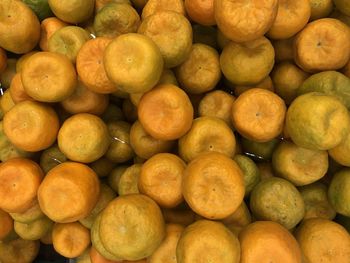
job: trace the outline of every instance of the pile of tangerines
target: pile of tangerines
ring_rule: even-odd
[[[40,243],[52,245],[58,253],[79,263],[147,262],[158,263],[350,263],[350,144],[350,0],[56,0],[0,0],[0,81],[4,92],[0,100],[0,263],[33,263],[39,251]]]

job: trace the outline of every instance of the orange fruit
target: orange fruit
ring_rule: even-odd
[[[80,27],[76,26],[65,26],[55,31],[52,35],[48,40],[48,50],[51,52],[58,53],[66,56],[71,62],[75,64],[76,62],[77,55],[80,49],[84,44],[86,42],[90,39],[91,35],[84,29]]]
[[[249,225],[252,221],[252,217],[248,208],[244,201],[241,204],[232,214],[225,218],[220,221],[227,226],[230,230],[236,234],[240,234],[239,233],[245,226]]]
[[[112,2],[116,3],[127,4],[131,4],[130,0],[95,0],[95,13],[97,12],[106,5]]]
[[[282,225],[287,229],[291,229],[297,225],[303,218],[305,213],[305,205],[300,193],[294,185],[288,181],[284,179],[276,177],[270,177],[262,180],[252,191],[250,197],[250,209],[253,215],[259,220],[268,220],[276,222]]]
[[[191,129],[183,136],[179,139],[178,144],[178,151],[180,156],[187,162],[191,161],[202,153],[209,151],[213,151],[218,152],[224,154],[229,157],[233,157],[235,153],[236,147],[236,141],[235,136],[233,132],[229,126],[222,120],[218,118],[214,117],[199,117],[193,121]],[[213,126],[216,129],[212,129]]]
[[[337,9],[344,14],[348,16],[350,16],[350,6],[348,2],[343,0],[335,0],[333,1]]]
[[[296,263],[302,263],[302,254],[299,246],[296,240],[290,232],[279,224],[271,221],[258,221],[249,225],[240,232],[239,239],[241,246],[241,259],[240,263],[264,263],[273,262]]]
[[[181,65],[177,67],[176,72],[178,82],[179,81],[180,85],[186,92],[194,94],[199,94],[207,92],[215,88],[219,81],[221,77],[221,72],[218,52],[213,48],[207,45],[198,43],[192,45],[192,49],[189,55],[185,61]]]
[[[94,115],[86,113],[80,113],[74,115],[66,120],[62,125],[58,133],[57,139],[59,148],[66,157],[71,160],[85,163],[89,163],[97,160],[104,155],[107,151],[111,142],[110,136],[106,124],[98,117]]]
[[[98,93],[111,93],[117,91],[117,87],[108,79],[104,66],[104,61],[103,57],[105,49],[111,41],[111,39],[103,37],[92,39],[84,43],[84,44],[80,49],[77,55],[76,66],[79,77],[82,82],[92,91]]]
[[[14,222],[11,216],[6,212],[0,209],[0,240],[2,240],[8,236],[13,229],[14,225]]]
[[[56,223],[53,228],[52,235],[53,246],[56,251],[63,256],[69,258],[74,258],[82,254],[88,247],[90,243],[90,233],[88,229],[83,226],[78,222],[74,222],[72,223],[68,223],[62,224],[60,223]]]
[[[68,26],[68,24],[55,17],[48,17],[41,22],[41,31],[39,45],[42,51],[48,51],[48,41],[53,34],[59,29],[63,27]]]
[[[58,118],[54,110],[50,107],[37,102],[29,101],[25,101],[17,104],[4,116],[3,123],[4,132],[11,142],[17,147],[26,151],[33,151],[33,152],[42,150],[53,144],[56,138],[59,126]]]
[[[186,11],[189,17],[195,22],[199,24],[207,26],[211,26],[216,24],[216,21],[214,11],[214,0],[207,0],[203,1],[199,0],[185,0],[185,5]]]
[[[350,207],[349,203],[350,197],[349,192],[348,190],[350,186],[349,173],[350,172],[349,168],[346,168],[341,170],[334,174],[331,180],[331,182],[328,189],[328,198],[330,203],[336,212],[345,216],[350,217]]]
[[[2,84],[2,87],[9,88],[11,83],[12,79],[16,73],[16,67],[17,59],[12,58],[8,58],[6,63],[7,65],[4,71],[2,72],[0,76],[0,80]]]
[[[142,166],[138,181],[138,187],[140,192],[150,197],[162,207],[166,207],[170,208],[175,207],[183,201],[182,190],[182,180],[186,164],[176,155],[168,153],[160,153],[153,156],[145,162]]]
[[[31,97],[36,100],[44,102],[56,102],[64,100],[73,94],[77,84],[77,76],[73,65],[64,55],[48,52],[38,52],[30,57],[21,72],[21,78],[25,92]]]
[[[206,94],[201,100],[198,107],[198,112],[200,117],[216,117],[221,119],[225,121],[227,125],[232,126],[231,115],[233,101],[235,100],[235,97],[226,92],[220,90],[216,90]]]
[[[280,96],[288,105],[297,97],[298,93],[298,89],[309,76],[309,74],[305,72],[295,65],[294,63],[285,61],[280,63],[275,66],[273,71],[271,75],[274,87],[276,94]]]
[[[257,167],[254,161],[248,157],[244,155],[240,154],[236,154],[233,158],[233,159],[238,165],[242,171],[243,172],[243,176],[245,187],[245,196],[247,197],[253,189],[259,182],[261,180],[260,175],[259,169]]]
[[[272,92],[264,89],[257,88],[253,88],[241,94],[234,102],[232,108],[232,117],[233,125],[238,132],[243,136],[251,140],[259,142],[266,142],[278,136],[282,132],[286,111],[286,107],[284,101],[278,96]]]
[[[16,73],[11,82],[11,84],[9,90],[10,94],[12,99],[15,104],[26,100],[35,100],[29,96],[24,89],[24,87],[21,79],[21,75],[20,73]]]
[[[79,0],[72,2],[69,0],[48,0],[49,5],[51,9],[55,16],[64,21],[70,23],[75,24],[83,22],[89,19],[93,14],[95,4],[95,0]]]
[[[224,48],[220,56],[220,61],[221,69],[225,77],[234,85],[254,85],[264,80],[268,76],[272,69],[274,64],[274,56],[275,56],[273,47],[270,41],[263,36],[252,41],[241,43],[229,42]]]
[[[222,219],[233,213],[239,206],[243,200],[245,190],[244,186],[243,173],[235,161],[223,154],[215,152],[211,152],[207,153],[203,153],[191,161],[186,168],[183,180],[183,194],[184,198],[193,211],[202,216],[211,219]]]
[[[121,35],[113,40],[107,47],[104,53],[104,65],[108,78],[121,90],[128,93],[140,93],[149,91],[159,81],[163,68],[163,61],[161,53],[156,44],[148,37],[140,34],[131,33]]]
[[[240,263],[240,245],[237,237],[221,223],[207,220],[199,220],[187,227],[182,233],[176,248],[176,258],[178,263],[191,263],[210,262],[233,263]]]
[[[103,37],[114,38],[120,35],[128,33],[132,33],[136,32],[138,27],[140,23],[140,18],[137,12],[130,4],[124,3],[119,3],[111,2],[106,5],[100,10],[99,10],[94,18],[93,26],[94,34],[98,37]]]
[[[166,235],[164,239],[160,245],[155,251],[147,260],[148,263],[177,263],[176,256],[176,247],[179,239],[184,229],[184,226],[176,224],[167,224],[166,227]]]
[[[11,110],[15,105],[15,102],[13,100],[9,90],[6,90],[0,99],[0,110],[5,114]]]
[[[42,212],[38,202],[37,199],[36,197],[32,205],[27,209],[23,212],[17,213],[10,213],[10,215],[16,222],[23,223],[30,223],[34,221],[42,218],[45,217],[44,213]]]
[[[316,20],[322,18],[328,17],[329,16],[333,9],[333,1],[331,0],[309,0],[311,7],[311,14],[310,19],[311,21]]]
[[[85,227],[89,229],[91,229],[92,226],[99,213],[107,206],[109,202],[113,200],[116,196],[116,194],[110,187],[105,184],[102,183],[100,186],[100,192],[97,203],[96,204],[93,209],[88,216],[78,221]]]
[[[322,262],[327,263],[345,263],[349,261],[350,255],[350,235],[342,226],[329,220],[317,218],[312,218],[305,221],[300,225],[295,233],[296,238],[303,254],[304,261],[310,263]]]
[[[56,222],[63,223],[73,222],[85,218],[92,211],[98,200],[100,189],[98,178],[94,171],[84,164],[71,162],[65,162],[55,167],[49,171],[40,186],[38,192],[38,198],[39,204],[43,212],[52,220]]]
[[[328,70],[336,70],[342,68],[349,61],[350,55],[350,30],[348,26],[337,19],[329,18],[322,18],[324,19],[319,19],[308,24],[297,36],[294,43],[294,57],[295,61],[304,71],[311,72],[316,72]]]
[[[310,218],[320,218],[332,220],[336,217],[336,212],[330,203],[327,194],[327,186],[319,182],[300,187],[299,190],[301,194],[305,204],[305,214],[303,220],[306,220]]]
[[[0,40],[0,46],[6,50],[17,54],[21,54],[26,53],[32,50],[37,44],[39,40],[40,36],[40,24],[38,19],[34,12],[24,3],[21,1],[7,0],[3,0],[0,4],[0,9],[2,10],[0,20],[0,33],[2,36]]]
[[[144,19],[138,29],[138,33],[142,34],[151,38],[158,47],[164,60],[164,68],[172,68],[181,64],[187,59],[191,51],[193,36],[191,24],[185,16],[173,11],[160,11]]]
[[[142,12],[142,19],[145,19],[150,16],[153,15],[158,12],[163,11],[173,11],[183,15],[185,15],[185,8],[183,0],[148,0],[145,6],[143,7]]]
[[[146,132],[156,139],[165,140],[174,140],[179,138],[188,132],[191,127],[193,118],[193,107],[187,95],[183,90],[176,86],[171,84],[164,84],[156,87],[144,94],[140,101],[138,108],[138,114],[139,120]]]
[[[306,148],[316,150],[328,150],[333,148],[340,144],[347,136],[349,129],[349,115],[346,107],[334,96],[316,92],[311,92],[297,97],[289,107],[286,116],[286,128],[291,138],[296,145]]]
[[[39,253],[40,243],[39,241],[30,241],[19,238],[8,242],[0,242],[0,258],[1,262],[8,263],[29,263],[34,262],[34,261],[38,254]]]
[[[350,137],[348,134],[343,141],[340,144],[333,148],[329,150],[328,151],[330,157],[338,163],[344,166],[345,166],[349,167],[350,165],[349,157],[350,151]]]
[[[118,184],[118,195],[120,196],[132,194],[136,194],[140,193],[138,186],[138,182],[141,172],[142,164],[138,163],[135,163],[127,168],[121,175]]]
[[[35,200],[38,189],[44,175],[39,165],[32,161],[28,159],[24,158],[14,158],[5,162],[0,165],[0,181],[2,182],[0,185],[0,208],[8,212],[14,213],[15,212],[23,212],[32,206]]]
[[[285,39],[289,38],[293,36],[303,28],[308,23],[311,13],[310,0],[279,0],[278,7],[277,16],[269,30],[267,34],[270,38],[275,39]]]
[[[243,0],[234,1],[228,0],[216,0],[214,3],[214,12],[217,25],[221,32],[231,40],[237,42],[237,43],[251,41],[262,37],[270,28],[277,15],[278,4],[278,0],[267,0],[263,1],[259,0],[254,0],[247,2]],[[251,19],[246,19],[248,17]]]
[[[109,98],[106,94],[102,94],[96,93],[88,89],[85,85],[79,82],[73,94],[67,98],[61,101],[61,105],[65,111],[71,114],[88,113],[97,115],[101,115],[105,111],[107,107],[109,102]]]
[[[49,219],[46,217],[42,217],[28,223],[23,223],[15,221],[14,222],[14,229],[17,234],[22,238],[26,240],[38,240],[46,235],[52,229],[54,222]]]
[[[130,130],[131,126],[128,122],[120,121],[113,121],[108,123],[108,127],[110,136],[112,137],[112,141],[105,155],[106,158],[115,163],[121,163],[125,162],[129,160],[134,156],[134,152],[130,144]]]
[[[292,142],[287,141],[283,140],[277,147],[273,152],[272,161],[273,168],[277,175],[288,180],[297,186],[307,185],[317,181],[323,177],[326,173],[328,169],[328,155],[326,151],[318,150],[312,150],[297,146]]]
[[[153,254],[153,253],[161,243],[165,236],[165,226],[163,217],[159,208],[153,200],[146,196],[138,194],[131,194],[118,197],[108,204],[102,213],[99,232],[101,241],[108,252],[119,258],[127,260],[140,260]]]

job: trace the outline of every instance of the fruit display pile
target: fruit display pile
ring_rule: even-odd
[[[31,263],[41,259],[40,246],[53,249],[58,255],[80,263],[350,263],[350,0],[0,0],[0,263]]]

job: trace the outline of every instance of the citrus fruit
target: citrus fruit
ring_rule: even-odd
[[[84,218],[89,215],[89,214],[97,203],[100,191],[100,187],[98,178],[94,171],[84,164],[72,162],[65,162],[51,169],[46,175],[38,190],[38,199],[40,207],[45,214],[53,221],[63,223],[73,222]]]
[[[184,198],[193,211],[200,215],[209,219],[222,219],[233,213],[239,206],[243,200],[245,191],[243,174],[237,163],[222,153],[212,152],[207,153],[202,153],[190,162],[186,168],[183,179],[183,192]]]
[[[286,128],[291,138],[296,145],[313,150],[328,150],[333,148],[340,144],[347,135],[349,130],[349,115],[346,107],[334,96],[316,92],[312,92],[297,97],[292,103],[288,109],[286,116]]]
[[[138,185],[140,192],[150,197],[162,207],[172,208],[177,206],[183,201],[182,190],[182,186],[183,176],[186,165],[178,156],[168,153],[160,153],[153,156],[142,165],[141,172],[139,176]]]
[[[301,195],[293,184],[283,178],[272,177],[263,180],[252,190],[250,197],[250,209],[254,216],[259,220],[268,220],[276,222],[282,225],[287,229],[291,229],[297,225],[303,218],[305,213],[305,205]]]
[[[107,47],[105,51],[103,60],[105,69],[108,77],[119,89],[128,93],[134,93],[147,92],[155,86],[159,80],[163,69],[163,61],[160,50],[152,40],[148,37],[140,34],[132,33],[128,33],[115,38]]]

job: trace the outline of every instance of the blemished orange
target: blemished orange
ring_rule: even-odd
[[[0,165],[0,208],[7,212],[16,213],[23,212],[32,206],[35,200],[39,186],[44,176],[44,174],[39,165],[30,159],[22,158],[14,158],[5,162]]]
[[[34,152],[46,149],[53,144],[56,139],[59,127],[59,121],[56,112],[51,107],[38,102],[30,101],[24,101],[17,104],[4,116],[3,123],[4,132],[11,142],[17,147],[26,151]]]
[[[9,90],[11,96],[14,103],[18,103],[22,101],[29,100],[35,100],[32,98],[25,92],[21,78],[21,74],[20,73],[16,73],[11,82],[11,84]]]
[[[156,87],[144,94],[139,103],[138,108],[138,114],[139,120],[146,132],[156,139],[165,140],[174,140],[179,138],[186,134],[191,127],[193,118],[193,107],[187,95],[183,90],[176,86],[171,84],[164,84]]]
[[[51,36],[59,29],[65,26],[68,26],[68,24],[55,17],[48,17],[41,22],[41,29],[39,45],[42,51],[48,51],[48,41]]]
[[[295,233],[296,238],[300,245],[304,258],[304,262],[313,263],[317,263],[321,262],[328,263],[345,263],[349,262],[350,256],[350,236],[344,227],[337,223],[326,219],[316,218],[312,218],[303,222],[297,229]]]
[[[234,102],[232,108],[232,119],[235,129],[243,136],[251,140],[259,142],[266,142],[278,136],[282,132],[286,113],[286,106],[283,100],[273,92],[263,89],[257,88],[253,88],[241,94]]]
[[[150,197],[158,203],[162,207],[169,207],[167,208],[175,207],[183,201],[182,190],[182,181],[183,175],[186,165],[184,161],[174,154],[166,153],[159,153],[147,160],[142,166],[140,175],[138,181],[138,187],[140,192]]]
[[[245,191],[243,176],[243,173],[235,161],[223,154],[215,152],[207,152],[200,155],[191,161],[186,168],[182,184],[184,198],[193,211],[202,216],[209,219],[222,219],[233,213],[242,203]]]
[[[242,42],[251,41],[263,36],[270,28],[277,15],[278,4],[278,0],[253,0],[248,2],[244,0],[238,0],[234,1],[228,0],[216,0],[214,3],[214,10],[216,22],[218,27],[223,34],[231,40],[237,42]]]
[[[107,76],[104,66],[104,61],[103,57],[105,49],[111,41],[111,39],[104,37],[97,37],[99,38],[92,39],[86,42],[81,48],[78,53],[76,62],[76,66],[79,77],[82,82],[92,91],[98,93],[112,93],[118,90],[116,85],[111,82]]]
[[[0,240],[6,238],[13,229],[14,225],[12,224],[14,223],[12,217],[6,212],[0,209]]]
[[[186,11],[188,15],[193,21],[202,25],[208,26],[212,26],[216,24],[216,22],[214,12],[214,0],[185,0],[185,5]]]
[[[88,247],[90,243],[90,231],[78,222],[73,222],[71,223],[67,223],[63,224],[59,223],[56,223],[53,228],[52,235],[53,246],[56,251],[63,256],[69,258],[74,258],[82,254]]]
[[[205,220],[199,220],[187,227],[182,233],[177,245],[176,252],[177,263],[196,263],[209,262],[232,263],[240,263],[240,245],[237,237],[227,228],[220,222]]]
[[[276,222],[268,221],[257,221],[244,228],[239,235],[239,239],[241,246],[241,259],[240,263],[284,262],[285,263],[302,263],[302,254],[297,241],[289,231]]]
[[[86,217],[91,212],[98,200],[100,189],[99,181],[95,172],[90,168],[84,164],[72,162],[65,162],[55,167],[48,172],[40,186],[38,192],[38,198],[39,204],[43,212],[52,220],[56,222],[63,223],[73,222]]]

